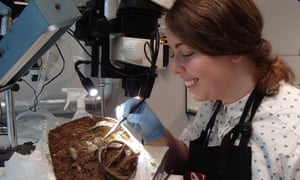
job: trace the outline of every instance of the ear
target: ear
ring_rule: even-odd
[[[230,58],[232,63],[237,63],[241,61],[242,60],[242,56],[238,55],[231,55]]]

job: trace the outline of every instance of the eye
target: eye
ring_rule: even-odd
[[[189,57],[193,55],[195,53],[191,52],[185,52],[187,53],[182,53],[182,57]]]

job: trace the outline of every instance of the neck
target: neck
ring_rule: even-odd
[[[252,92],[256,85],[257,81],[255,77],[254,70],[249,63],[243,64],[247,67],[243,68],[236,68],[235,71],[234,76],[229,80],[222,97],[221,98],[222,101],[227,104],[232,103],[237,101],[248,94]]]
[[[241,86],[240,85],[236,86],[231,86],[233,87],[228,90],[231,91],[225,94],[223,98],[220,99],[226,104],[228,104],[233,103],[237,101],[248,94],[252,92],[255,87],[256,83],[254,82],[252,83],[247,85]]]

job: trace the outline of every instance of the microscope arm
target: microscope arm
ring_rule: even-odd
[[[28,4],[24,9],[8,31],[7,31],[0,42],[0,60],[1,64],[0,69],[0,88],[14,83],[20,79],[39,58],[43,55],[76,20],[78,20],[81,15],[76,6],[71,1],[67,0],[52,1],[44,0],[30,0]]]

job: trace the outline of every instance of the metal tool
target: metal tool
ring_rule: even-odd
[[[113,133],[120,124],[127,119],[129,115],[135,111],[145,100],[145,98],[142,99],[142,100],[130,109],[129,113],[127,115],[123,116],[123,118],[114,124],[112,128],[108,131],[104,137],[104,139],[106,138]]]

